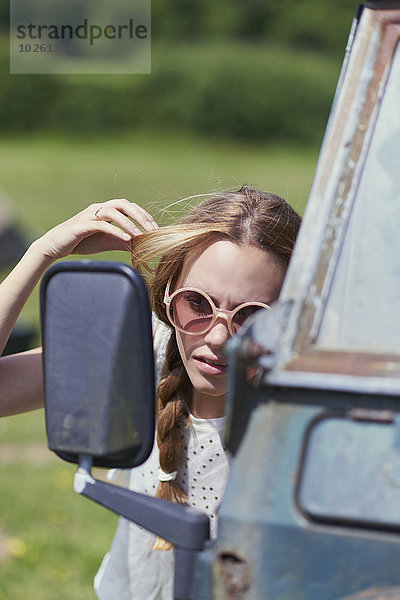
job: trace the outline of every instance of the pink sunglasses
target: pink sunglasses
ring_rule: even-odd
[[[224,316],[227,321],[227,325],[230,335],[234,335],[240,328],[248,317],[261,309],[266,309],[270,310],[270,306],[260,302],[248,302],[241,304],[232,310],[224,310],[216,307],[210,296],[197,288],[185,287],[178,289],[170,295],[170,286],[171,280],[169,280],[166,287],[164,297],[164,301],[168,318],[172,325],[180,331],[189,335],[198,335],[203,334],[210,330],[214,325],[218,317]]]

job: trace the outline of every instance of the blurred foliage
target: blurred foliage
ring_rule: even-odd
[[[223,43],[177,43],[173,45],[153,44],[153,66],[151,75],[121,76],[106,77],[102,76],[3,75],[0,93],[0,132],[56,131],[74,131],[81,134],[142,130],[160,132],[182,131],[238,139],[282,139],[314,144],[320,142],[329,112],[339,71],[339,63],[330,57],[315,55],[305,51],[296,53],[282,47],[249,43],[234,44],[228,41]],[[2,72],[8,69],[7,57],[3,54],[0,65]]]
[[[285,43],[297,47],[313,48],[336,54],[341,52],[345,43],[350,24],[358,4],[352,0],[321,0],[317,2],[311,0],[239,0],[158,0],[152,0],[152,30],[154,39],[224,39],[266,40]]]
[[[213,40],[229,39],[282,41],[287,44],[299,47],[313,48],[335,53],[342,52],[357,4],[354,0],[317,0],[245,0],[170,0],[151,0],[152,20],[152,36],[154,41],[165,40],[171,43],[184,40]],[[0,0],[0,28],[8,29],[9,0]]]
[[[69,131],[92,134],[106,131],[170,130],[240,139],[282,139],[313,144],[320,141],[328,115],[352,18],[356,5],[353,1],[275,0],[152,0],[152,75],[105,76],[9,75],[7,39],[9,0],[0,0],[0,28],[5,32],[0,39],[1,112],[0,132]]]

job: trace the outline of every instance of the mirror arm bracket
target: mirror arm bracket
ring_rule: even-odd
[[[203,550],[210,537],[210,530],[209,519],[207,515],[188,506],[180,504],[176,504],[101,481],[94,479],[91,474],[91,457],[85,455],[80,457],[79,466],[74,478],[74,490],[78,493],[89,498],[94,501],[155,534],[171,542],[176,548],[175,565],[174,596],[176,600],[192,600],[192,594],[194,571],[197,553]]]

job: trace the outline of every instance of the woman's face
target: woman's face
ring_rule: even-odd
[[[231,310],[246,302],[260,302],[269,304],[278,298],[284,277],[285,271],[272,256],[253,246],[241,246],[229,241],[221,240],[212,243],[204,250],[187,259],[184,264],[175,288],[194,287],[207,293],[212,299],[216,307],[226,310]],[[193,387],[192,405],[191,409],[194,416],[205,418],[223,416],[227,383],[227,368],[226,359],[223,354],[223,348],[230,336],[227,325],[227,321],[224,316],[218,316],[212,328],[204,334],[196,335],[188,335],[176,330],[177,341],[182,360]]]

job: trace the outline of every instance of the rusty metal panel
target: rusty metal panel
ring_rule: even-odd
[[[325,407],[286,404],[272,401],[268,404],[261,404],[252,412],[250,424],[234,462],[230,479],[220,511],[219,535],[214,554],[212,595],[197,597],[218,600],[329,600],[364,590],[387,585],[400,586],[400,536],[395,533],[333,523],[319,523],[303,514],[296,501],[296,490],[299,479],[302,450],[309,425],[325,412]],[[338,490],[343,488],[344,482],[337,481]]]
[[[282,302],[293,301],[293,308],[270,380],[291,385],[291,381],[307,381],[306,373],[345,374],[347,387],[351,388],[350,377],[358,378],[354,383],[358,389],[378,388],[378,379],[373,383],[362,381],[369,377],[391,379],[390,383],[383,385],[387,393],[398,393],[400,389],[400,322],[397,313],[400,297],[400,237],[397,233],[400,227],[400,110],[400,5],[395,1],[389,10],[383,3],[373,3],[364,9],[327,131],[303,225],[281,296]]]
[[[379,411],[365,411],[364,415],[357,413],[353,415],[335,414],[332,410],[311,424],[306,436],[297,492],[297,501],[300,510],[312,520],[340,525],[352,524],[368,528],[380,528],[400,532],[400,449],[397,442],[398,428],[394,414],[383,420]]]
[[[386,587],[384,588],[374,588],[369,590],[365,590],[361,592],[354,595],[350,596],[343,597],[335,600],[400,600],[400,587]]]
[[[372,137],[367,151],[340,252],[329,294],[321,315],[321,322],[315,343],[321,347],[357,351],[373,351],[381,353],[400,353],[400,318],[398,313],[400,304],[400,87],[400,47],[398,46],[393,58],[388,79],[381,93],[385,92],[376,120]]]

